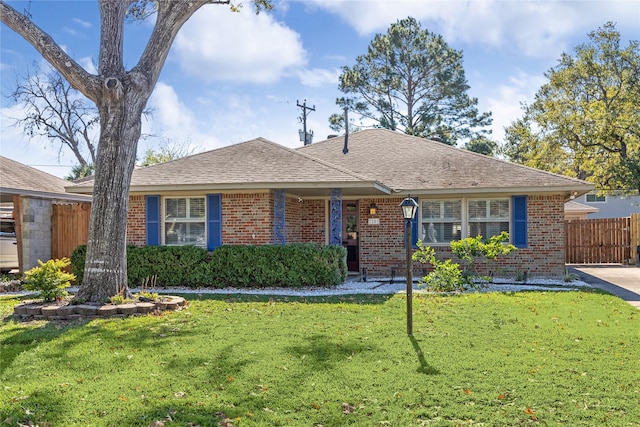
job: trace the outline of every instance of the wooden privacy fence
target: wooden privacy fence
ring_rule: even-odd
[[[590,219],[565,221],[565,236],[566,262],[583,264],[594,263],[633,263],[636,259],[636,248],[640,243],[640,214],[632,214],[632,217],[618,218]]]
[[[70,257],[73,250],[79,245],[86,244],[88,240],[89,220],[91,203],[86,203],[62,204],[52,204],[52,259],[58,259],[64,257]]]

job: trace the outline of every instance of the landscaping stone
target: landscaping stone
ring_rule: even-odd
[[[19,319],[52,320],[74,320],[85,319],[89,320],[103,318],[112,318],[114,317],[123,318],[134,315],[147,314],[165,310],[174,311],[186,306],[187,302],[184,298],[175,296],[164,296],[159,302],[135,302],[116,305],[112,304],[96,305],[88,304],[72,305],[64,302],[55,304],[45,304],[38,302],[30,302],[19,304],[14,307],[14,317]]]

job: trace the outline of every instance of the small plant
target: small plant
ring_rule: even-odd
[[[111,297],[110,298],[110,302],[115,305],[124,304],[126,300],[124,296],[122,294],[118,294]]]
[[[491,280],[491,277],[480,276],[475,266],[479,260],[494,261],[499,255],[506,255],[518,249],[513,245],[505,242],[509,242],[509,236],[507,232],[502,232],[498,235],[494,236],[484,240],[483,236],[470,237],[457,241],[452,241],[450,245],[453,253],[460,259],[466,261],[469,274],[485,281]]]
[[[67,257],[60,259],[50,260],[44,263],[38,259],[39,266],[25,272],[24,289],[31,291],[35,291],[39,292],[39,296],[45,301],[53,301],[64,297],[68,294],[64,289],[70,286],[70,282],[75,279],[75,275],[62,270],[70,265],[70,261]]]
[[[579,278],[576,274],[572,273],[567,270],[565,270],[565,272],[563,276],[563,281],[567,283],[572,282],[579,279]]]
[[[527,272],[528,271],[524,270],[517,269],[515,272],[515,276],[514,278],[516,282],[522,283],[526,283],[527,281]]]
[[[417,241],[418,251],[414,253],[412,257],[414,261],[432,264],[433,270],[423,277],[420,283],[430,290],[437,292],[451,292],[463,290],[468,286],[473,284],[460,268],[459,264],[453,262],[449,259],[443,262],[437,259],[435,255],[435,250],[429,246],[423,246],[421,241]]]

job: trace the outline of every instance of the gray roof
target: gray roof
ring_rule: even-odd
[[[582,181],[518,165],[429,140],[383,129],[373,129],[350,134],[348,140],[349,153],[343,154],[344,136],[333,138],[296,149],[291,149],[261,138],[151,166],[134,170],[130,189],[132,193],[195,191],[213,191],[285,189],[297,195],[306,196],[328,195],[331,188],[341,188],[343,195],[385,195],[393,192],[423,194],[479,193],[499,193],[522,194],[560,192],[566,196],[582,194],[592,189],[593,185]],[[77,193],[91,193],[94,180],[88,179],[77,183],[67,190]]]
[[[2,203],[11,202],[13,195],[27,195],[35,197],[76,200],[91,200],[84,196],[72,195],[65,191],[65,187],[71,184],[70,182],[5,157],[0,156],[0,187],[1,199]]]
[[[348,136],[348,154],[343,154],[344,136],[336,137],[299,148],[300,152],[346,168],[380,182],[396,191],[429,194],[460,192],[520,192],[524,193],[561,191],[566,192],[576,191],[581,194],[592,189],[593,185],[583,181],[515,164],[434,141],[384,129],[373,129],[353,133]]]
[[[203,190],[212,191],[242,189],[268,189],[277,188],[288,189],[307,194],[325,194],[327,188],[339,187],[353,194],[388,194],[390,190],[376,181],[357,174],[345,168],[335,166],[321,160],[261,138],[257,138],[249,141],[151,166],[135,169],[132,176],[130,192]],[[92,189],[93,179],[79,182],[69,191],[80,192]]]

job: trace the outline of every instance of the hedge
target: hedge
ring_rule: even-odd
[[[222,246],[209,253],[204,249],[192,246],[165,246],[127,247],[128,283],[129,287],[138,287],[154,276],[156,286],[160,287],[221,288],[231,287],[238,288],[254,288],[277,287],[294,288],[305,287],[335,286],[345,281],[347,275],[346,250],[339,246],[321,246],[314,244],[290,244],[286,245],[242,246]],[[71,254],[71,268],[80,285],[83,276],[86,253],[86,245],[80,245]]]

